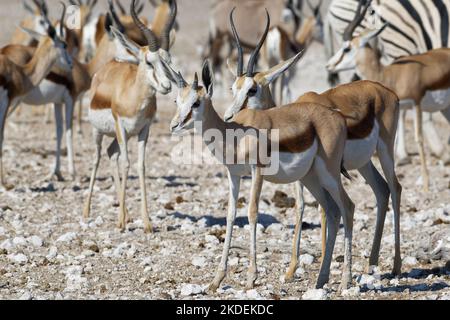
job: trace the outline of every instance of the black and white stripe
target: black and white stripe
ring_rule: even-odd
[[[404,56],[423,53],[436,48],[448,47],[450,40],[449,28],[450,6],[450,0],[372,0],[372,9],[369,9],[364,20],[361,24],[363,28],[373,27],[374,23],[377,18],[383,23],[387,22],[391,25],[381,35],[380,47],[383,53],[383,62],[388,63],[397,58]],[[336,44],[342,42],[342,36],[346,27],[354,18],[359,0],[333,0],[328,11],[327,20],[331,38],[325,41],[332,41]],[[330,44],[331,54],[336,46]],[[362,30],[361,27],[356,30],[356,34]]]

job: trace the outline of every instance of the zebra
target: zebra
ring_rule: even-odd
[[[382,64],[389,64],[401,57],[423,53],[433,49],[448,47],[450,40],[450,0],[373,0],[369,9],[360,25],[355,31],[356,35],[365,29],[380,26],[388,22],[388,27],[380,36],[377,45],[382,55]],[[345,29],[354,18],[360,1],[364,5],[368,0],[332,0],[325,20],[324,41],[327,55],[331,58],[342,45]],[[433,123],[433,114],[424,114],[423,125],[425,136],[434,155],[440,157],[444,156],[445,163],[450,162],[450,158],[447,149],[441,141]],[[396,153],[401,163],[405,163],[409,160],[406,148],[404,126],[406,110],[401,111]],[[450,108],[442,112],[444,116],[450,124]],[[334,75],[330,75],[330,82],[335,80]]]

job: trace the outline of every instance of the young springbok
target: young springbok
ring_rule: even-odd
[[[8,190],[14,187],[6,183],[2,166],[4,133],[5,123],[10,107],[13,109],[25,98],[30,98],[29,94],[38,87],[42,80],[48,76],[51,70],[55,66],[68,72],[72,69],[73,61],[67,50],[67,44],[58,36],[54,27],[49,23],[46,35],[29,30],[29,32],[40,38],[39,44],[32,58],[26,65],[22,66],[17,65],[5,56],[0,54],[0,186]],[[65,5],[63,11],[63,18],[65,14]]]
[[[401,58],[388,66],[382,65],[377,51],[370,46],[369,42],[382,33],[388,24],[377,30],[367,30],[358,36],[353,38],[353,33],[363,18],[370,5],[370,0],[363,8],[362,12],[358,11],[354,21],[349,26],[344,34],[346,41],[343,46],[329,62],[327,67],[330,72],[338,72],[343,70],[356,69],[357,74],[362,78],[379,82],[396,92],[400,99],[401,104],[409,106],[413,103],[415,110],[415,138],[418,145],[421,163],[422,181],[424,189],[427,193],[429,189],[429,175],[426,162],[426,156],[424,147],[422,121],[422,110],[437,112],[448,108],[450,104],[450,48],[436,49],[423,54]]]
[[[99,70],[94,77],[91,88],[91,101],[89,111],[89,119],[94,128],[93,132],[96,145],[95,159],[88,194],[83,213],[84,218],[89,218],[93,190],[101,155],[102,139],[105,134],[115,139],[108,149],[108,154],[117,167],[114,171],[114,180],[120,203],[118,227],[124,230],[128,216],[125,204],[125,198],[128,174],[130,164],[128,154],[128,139],[134,136],[138,136],[139,142],[139,158],[138,162],[141,193],[141,211],[145,232],[151,232],[152,228],[147,211],[147,198],[145,180],[145,150],[149,134],[149,129],[156,112],[156,93],[167,94],[171,91],[171,82],[166,76],[162,66],[163,62],[170,63],[171,59],[169,52],[170,46],[170,32],[176,19],[177,11],[176,1],[172,1],[170,18],[160,39],[140,21],[135,11],[136,0],[132,0],[131,8],[132,18],[147,40],[147,46],[141,47],[130,40],[123,34],[112,26],[112,33],[129,55],[119,57],[121,61],[130,61],[128,62],[111,61]],[[120,181],[120,175],[118,163],[119,153],[122,161],[122,181]]]
[[[171,131],[175,134],[192,128],[201,123],[201,132],[204,142],[217,158],[228,170],[230,188],[226,235],[221,262],[209,290],[215,291],[220,285],[226,275],[228,257],[235,218],[241,177],[252,174],[252,184],[248,212],[250,227],[250,263],[247,279],[247,288],[252,289],[257,278],[256,249],[256,229],[260,196],[264,180],[283,185],[301,180],[325,209],[330,222],[328,228],[329,236],[327,240],[326,252],[317,283],[319,289],[329,281],[329,271],[341,214],[344,220],[345,230],[345,259],[342,283],[342,288],[347,288],[351,283],[351,247],[354,206],[341,184],[341,166],[347,132],[344,119],[337,112],[313,103],[297,103],[266,111],[245,110],[238,114],[233,124],[223,121],[212,106],[213,83],[209,63],[205,62],[203,69],[204,88],[198,84],[197,76],[192,84],[188,85],[181,75],[166,64],[168,75],[177,85],[179,89],[177,100],[177,113],[171,122]],[[275,170],[266,170],[260,159],[248,158],[255,148],[259,149],[259,155],[268,155],[270,164],[276,166]],[[248,130],[257,132],[256,136],[252,136],[254,144],[249,144],[246,135],[236,141],[227,137],[229,133],[248,132]],[[224,159],[234,159],[240,155],[245,156],[236,161],[224,161]],[[267,73],[261,76],[271,79],[275,74]],[[212,138],[212,132],[220,132],[219,139],[215,134]],[[270,143],[264,143],[267,136],[271,139]],[[274,147],[273,142],[277,143],[278,148]],[[265,137],[265,129],[269,133]]]
[[[380,246],[389,199],[391,193],[395,217],[395,250],[394,273],[399,275],[401,271],[400,236],[400,213],[401,187],[396,176],[394,161],[394,145],[398,119],[398,99],[395,93],[379,84],[368,81],[361,81],[337,87],[322,94],[308,93],[297,99],[295,103],[315,103],[336,111],[343,116],[346,122],[348,131],[343,164],[346,170],[358,170],[371,187],[377,199],[377,219],[376,230],[369,265],[373,266],[378,265]],[[295,58],[282,62],[268,71],[262,72],[254,72],[254,62],[259,53],[256,49],[252,55],[245,76],[243,72],[243,57],[239,57],[235,83],[233,87],[234,100],[231,107],[226,113],[226,119],[231,119],[243,109],[257,109],[261,110],[273,108],[274,104],[270,90],[270,85],[277,77],[270,78],[268,82],[263,74],[269,73],[279,76],[296,63]],[[297,220],[291,264],[286,276],[286,280],[292,279],[297,267],[303,215],[303,201],[296,201],[301,203],[301,210],[297,210]],[[371,161],[377,151],[388,183],[382,177]],[[239,36],[237,32],[231,14],[231,23],[235,34],[236,46],[240,47]],[[325,223],[322,223],[322,234],[326,236]],[[261,43],[265,40],[263,36]]]

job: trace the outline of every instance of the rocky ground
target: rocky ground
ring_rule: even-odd
[[[94,151],[88,122],[83,124],[83,136],[75,137],[77,178],[74,182],[54,182],[46,179],[54,160],[55,124],[44,124],[42,113],[24,109],[21,115],[15,115],[7,125],[4,158],[5,171],[9,182],[15,184],[15,190],[0,193],[0,299],[270,299],[450,299],[450,169],[437,159],[430,158],[431,191],[425,195],[416,183],[420,174],[418,157],[414,155],[412,164],[397,168],[403,188],[401,229],[402,236],[403,275],[397,279],[389,275],[393,264],[393,214],[389,211],[383,238],[379,269],[372,275],[365,274],[376,218],[375,201],[368,186],[355,173],[352,182],[344,181],[356,206],[353,252],[353,287],[342,295],[338,291],[341,275],[343,247],[343,231],[339,232],[334,259],[330,284],[323,290],[313,290],[320,265],[320,219],[314,200],[308,194],[303,236],[301,264],[294,283],[284,283],[283,276],[289,263],[295,215],[290,198],[293,194],[291,186],[279,186],[266,183],[263,190],[258,231],[258,262],[260,274],[255,290],[244,291],[248,261],[249,237],[245,210],[251,181],[245,180],[242,187],[239,216],[236,224],[228,274],[221,288],[215,293],[206,293],[204,289],[212,279],[220,258],[224,233],[227,202],[227,175],[222,167],[211,165],[185,165],[173,163],[170,156],[179,143],[169,135],[168,124],[175,111],[172,96],[160,99],[158,121],[153,128],[148,149],[147,176],[149,211],[155,230],[154,234],[146,235],[139,217],[140,207],[139,185],[134,165],[131,172],[127,201],[129,210],[134,220],[123,233],[114,228],[119,208],[114,206],[115,194],[108,161],[102,161],[93,201],[92,217],[88,222],[81,219],[82,206],[86,196]],[[305,91],[311,89],[322,90],[326,87],[323,69],[323,54],[320,46],[314,46],[300,67],[295,85]],[[185,70],[194,71],[200,69],[200,60],[177,59],[177,63]],[[450,135],[449,125],[438,122],[439,131],[444,140]],[[219,91],[218,107],[223,111],[227,95]],[[136,144],[134,139],[130,146],[131,158],[136,164]],[[412,152],[416,149],[409,131],[409,147]]]

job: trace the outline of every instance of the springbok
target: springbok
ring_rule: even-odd
[[[308,49],[311,43],[315,40],[322,41],[323,35],[323,25],[320,8],[321,10],[322,0],[315,6],[308,0],[307,3],[313,15],[311,16],[306,16],[298,9],[295,11],[297,15],[303,18],[302,22],[293,35],[289,33],[281,26],[275,26],[271,27],[266,40],[261,51],[261,58],[260,67],[263,69],[269,69],[282,61],[286,61],[294,56],[300,51]],[[285,104],[292,101],[291,91],[289,84],[295,77],[295,67],[283,73],[279,80],[275,81],[272,91],[277,105]]]
[[[170,63],[171,59],[169,52],[170,46],[170,32],[175,22],[177,11],[177,5],[175,0],[171,1],[171,8],[170,17],[160,39],[140,21],[135,11],[136,0],[133,0],[131,6],[131,14],[134,21],[147,40],[147,46],[140,47],[115,28],[111,28],[113,34],[123,48],[122,56],[118,57],[120,61],[111,61],[99,70],[93,78],[91,89],[91,101],[89,111],[89,119],[93,127],[94,140],[96,144],[95,160],[90,183],[88,196],[83,211],[83,218],[89,218],[93,190],[100,161],[103,135],[115,138],[108,150],[108,154],[116,168],[113,172],[116,189],[120,203],[118,227],[124,230],[128,214],[126,209],[125,200],[128,173],[130,164],[128,154],[128,139],[138,135],[139,145],[138,149],[139,157],[138,163],[141,193],[141,211],[145,232],[152,232],[152,227],[148,216],[145,179],[145,150],[149,134],[149,129],[156,112],[156,93],[167,94],[171,91],[171,83],[164,73],[162,62]],[[119,153],[122,161],[122,180],[120,182]]]
[[[22,20],[19,26],[15,30],[11,39],[10,44],[16,44],[36,47],[38,43],[35,38],[22,28],[32,30],[45,35],[50,20],[48,20],[48,7],[45,0],[32,0],[36,7],[34,11],[29,4],[24,0],[24,6],[27,12],[28,12],[32,15]],[[67,50],[73,57],[77,57],[80,50],[80,42],[76,32],[68,28],[64,24],[64,32],[65,36],[64,39],[67,44]],[[60,29],[58,24],[57,29],[58,31]]]
[[[322,94],[308,93],[297,99],[295,103],[314,103],[336,111],[343,116],[346,122],[348,133],[345,148],[343,165],[346,170],[358,170],[372,189],[377,201],[377,219],[376,230],[369,262],[369,267],[378,265],[380,246],[390,193],[392,197],[395,219],[395,248],[394,273],[398,275],[401,271],[400,232],[400,216],[401,186],[398,181],[395,170],[394,153],[394,148],[398,119],[398,99],[395,93],[381,85],[370,81],[362,81],[337,87]],[[243,55],[238,60],[236,79],[233,85],[234,104],[224,113],[227,120],[231,119],[242,110],[249,109],[263,110],[275,107],[270,90],[270,84],[277,78],[273,78],[268,81],[263,75],[267,73],[275,73],[278,77],[295,63],[295,58],[282,62],[268,71],[262,72],[254,72],[255,62],[259,53],[258,49],[265,41],[264,36],[252,55],[245,75],[243,71]],[[298,264],[299,249],[304,208],[302,194],[297,200],[297,219],[291,263],[285,280],[292,280]],[[379,156],[387,183],[376,169],[371,160],[376,152]],[[239,37],[231,14],[230,20],[239,52],[242,52]],[[326,235],[324,219],[322,219],[322,236]],[[269,20],[264,34],[268,33]]]
[[[13,189],[12,185],[6,183],[3,170],[3,147],[5,122],[10,107],[15,108],[25,97],[32,99],[29,94],[38,87],[42,80],[48,76],[51,70],[55,66],[69,72],[72,68],[73,62],[72,58],[67,51],[67,44],[58,36],[54,27],[49,23],[46,36],[31,30],[27,30],[35,37],[40,38],[39,44],[31,60],[25,66],[18,66],[4,55],[0,55],[0,186],[8,190]],[[63,11],[63,18],[65,14],[65,5]]]
[[[353,33],[370,5],[370,1],[363,8],[362,13],[357,14],[356,18],[346,31],[345,36],[347,40],[344,45],[328,63],[327,67],[330,72],[354,69],[361,78],[379,82],[392,89],[399,97],[403,108],[414,104],[415,114],[415,138],[419,150],[424,191],[429,192],[429,175],[426,162],[426,156],[424,147],[422,121],[422,110],[430,112],[437,112],[447,109],[450,105],[450,49],[435,49],[423,54],[410,56],[398,59],[390,65],[386,66],[381,64],[378,52],[370,46],[369,42],[382,33],[387,26],[386,24],[380,29],[363,31],[358,37],[353,37]]]
[[[331,221],[328,225],[329,236],[327,240],[326,252],[317,283],[319,289],[329,281],[329,271],[341,214],[344,220],[345,230],[345,259],[342,283],[342,288],[347,288],[351,283],[351,247],[354,206],[341,184],[341,166],[347,132],[344,119],[337,112],[313,103],[297,103],[266,111],[245,110],[238,114],[233,124],[223,121],[212,105],[213,86],[212,74],[208,61],[203,66],[203,77],[204,87],[199,86],[197,76],[192,84],[188,85],[181,75],[166,65],[168,75],[177,85],[179,89],[177,100],[177,113],[171,122],[171,132],[176,134],[193,128],[196,122],[201,125],[201,132],[204,142],[220,163],[224,164],[228,170],[229,184],[229,201],[225,241],[221,261],[214,279],[209,288],[213,291],[217,290],[226,275],[228,258],[235,218],[241,178],[246,175],[252,175],[252,184],[248,212],[250,227],[250,263],[247,279],[247,289],[253,288],[258,274],[256,260],[256,228],[258,216],[258,208],[263,181],[267,181],[279,184],[292,183],[301,180],[312,193],[320,204],[326,208],[327,217]],[[245,134],[240,140],[229,139],[227,134],[239,132],[248,133],[248,130],[258,133],[249,139]],[[260,162],[262,154],[269,157],[268,162],[277,166],[274,170],[266,170],[265,163]],[[277,76],[276,72],[261,74],[267,81]],[[257,159],[250,156],[255,149],[260,151]],[[230,162],[223,159],[235,159],[237,155],[239,160]],[[274,147],[273,141],[278,142],[279,148]],[[273,142],[265,143],[267,137]],[[212,133],[221,132],[218,136]]]

